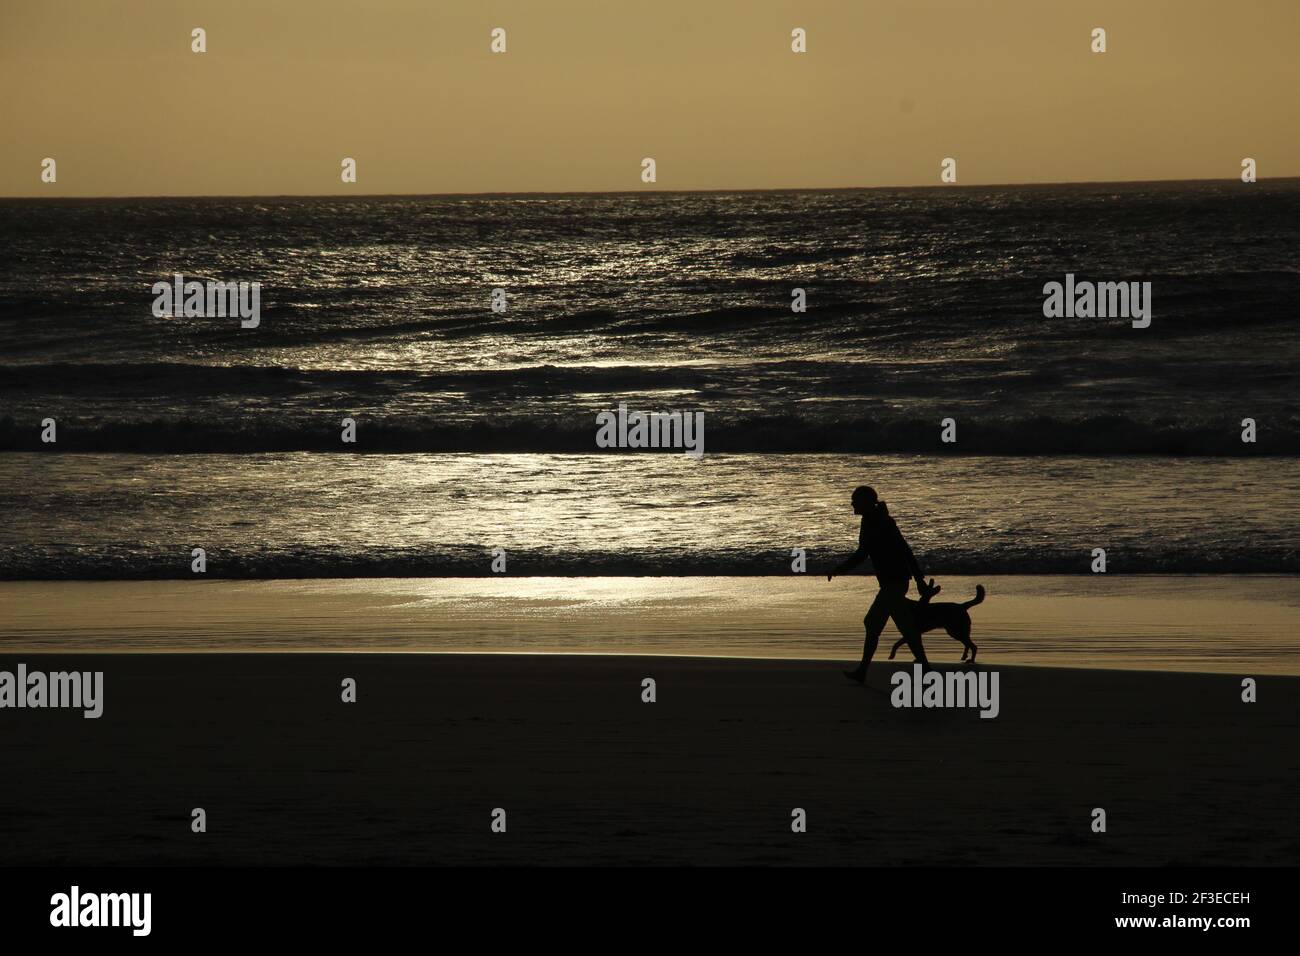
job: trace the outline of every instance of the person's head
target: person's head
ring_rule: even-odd
[[[873,488],[864,485],[858,487],[853,491],[851,499],[854,513],[860,515],[867,515],[877,504],[877,495]]]

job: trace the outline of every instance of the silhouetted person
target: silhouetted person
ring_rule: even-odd
[[[919,565],[901,532],[874,490],[866,485],[854,489],[851,499],[854,513],[862,516],[858,550],[828,574],[828,582],[835,575],[853,569],[869,556],[880,588],[864,619],[865,637],[862,661],[854,670],[843,672],[852,680],[864,682],[868,666],[876,650],[887,619],[892,619],[918,662],[928,670],[929,665],[909,603],[906,598],[910,578],[915,580],[921,595],[938,592],[926,584]]]

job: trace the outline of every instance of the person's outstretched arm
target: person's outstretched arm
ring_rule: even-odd
[[[857,550],[850,556],[834,568],[827,576],[828,582],[834,576],[853,569],[868,557],[868,546],[865,518],[859,538],[859,544]]]

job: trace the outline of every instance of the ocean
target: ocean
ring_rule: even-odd
[[[930,571],[969,574],[1089,574],[1094,548],[1106,549],[1111,574],[1299,571],[1300,416],[1296,411],[1300,284],[1300,181],[686,194],[0,201],[0,508],[0,579],[189,577],[192,548],[205,548],[210,577],[490,575],[491,549],[504,548],[511,575],[788,575],[795,549],[805,549],[810,572],[843,556],[857,541],[847,495],[861,482],[878,488]],[[704,456],[597,449],[596,414],[623,403],[634,410],[704,412]],[[1151,282],[1152,325],[1137,330],[1125,319],[1043,317],[1043,285],[1069,274],[1085,280]],[[237,318],[155,317],[152,285],[180,273],[187,279],[261,282],[261,324],[242,329]],[[57,444],[41,442],[44,419],[57,421]],[[343,418],[355,421],[356,443],[340,441]],[[805,290],[807,312],[790,310],[794,288]],[[1257,441],[1241,442],[1245,418],[1256,422]],[[954,420],[956,442],[941,441],[942,420]],[[505,289],[505,311],[492,311],[492,290]]]

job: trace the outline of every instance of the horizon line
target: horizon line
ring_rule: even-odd
[[[348,191],[329,193],[225,194],[204,194],[184,193],[95,195],[83,194],[59,195],[46,197],[26,195],[0,195],[0,201],[196,199],[270,199],[409,198],[476,198],[602,196],[785,193],[813,193],[924,190],[1035,188],[1082,186],[1116,186],[1227,183],[1240,182],[1239,177],[1213,178],[1023,182],[984,183],[980,184],[952,183],[878,186],[780,187],[673,189],[661,188],[610,190],[553,190],[429,192],[356,193]],[[1260,178],[1250,185],[1265,182],[1300,181],[1300,175]]]

